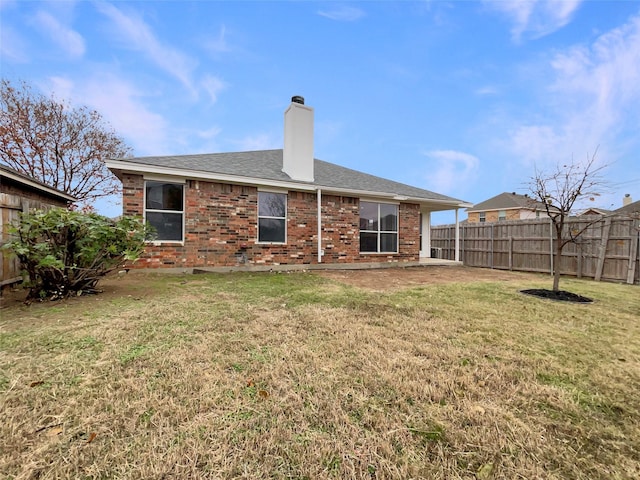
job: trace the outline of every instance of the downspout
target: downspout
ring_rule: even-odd
[[[318,253],[317,260],[319,264],[322,263],[322,227],[321,208],[322,191],[319,187],[317,190],[317,229],[318,249]]]

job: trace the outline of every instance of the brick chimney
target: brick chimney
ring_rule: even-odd
[[[631,195],[627,193],[623,198],[623,206],[626,206],[632,203],[632,199]]]
[[[304,98],[300,96],[295,96],[291,98],[291,103],[284,114],[284,139],[283,162],[283,172],[294,180],[312,182],[314,179],[314,152],[313,148],[314,124],[314,109],[304,105]]]

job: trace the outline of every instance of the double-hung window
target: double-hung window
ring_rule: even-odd
[[[156,231],[156,241],[175,241],[179,242],[183,241],[184,209],[184,185],[180,183],[174,183],[159,181],[145,181],[145,219]]]
[[[398,243],[398,206],[393,204],[360,201],[360,252],[367,253],[397,253]]]
[[[486,212],[479,212],[479,222],[481,223],[485,223],[486,221]]]
[[[506,219],[506,211],[504,210],[499,210],[498,216],[498,220],[501,221],[505,221]]]
[[[269,243],[286,243],[286,221],[287,199],[287,194],[283,193],[265,192],[258,192],[258,242]]]

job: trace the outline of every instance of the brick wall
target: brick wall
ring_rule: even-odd
[[[492,211],[485,211],[485,222],[489,223],[492,222],[499,222],[499,210],[494,210]],[[506,211],[506,220],[520,220],[520,209],[511,209]],[[469,212],[468,215],[468,223],[479,223],[479,212]]]
[[[143,268],[178,267],[185,268],[215,266],[292,264],[308,264],[317,263],[317,199],[316,193],[289,191],[287,199],[287,241],[285,245],[256,243],[257,235],[257,211],[258,191],[256,187],[190,180],[185,184],[185,245],[168,243],[148,246],[145,254],[134,266]],[[399,262],[417,260],[419,256],[419,206],[414,204],[401,204],[399,208],[399,254],[359,254],[359,199],[351,197],[323,195],[321,208],[323,220],[322,239],[323,263],[374,262]],[[122,178],[123,186],[123,209],[125,215],[143,215],[144,181],[141,175],[124,174]]]

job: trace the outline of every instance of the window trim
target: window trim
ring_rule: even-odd
[[[507,217],[507,213],[506,210],[498,210],[498,221],[506,221]],[[502,215],[503,214],[505,215]]]
[[[479,212],[479,217],[478,215],[479,223],[486,223],[486,212],[482,211],[484,212]]]
[[[399,241],[400,219],[400,212],[399,203],[391,202],[385,202],[374,200],[360,199],[359,210],[359,222],[360,220],[360,210],[363,203],[372,203],[377,205],[377,217],[378,229],[377,231],[371,230],[364,230],[360,228],[360,225],[358,221],[359,231],[359,235],[363,233],[377,233],[377,251],[373,252],[366,252],[361,250],[361,245],[359,242],[359,254],[364,255],[380,255],[399,254]],[[380,230],[381,223],[380,218],[380,205],[388,205],[396,207],[396,230],[392,231]],[[381,251],[381,233],[388,234],[395,234],[396,240],[396,251]]]
[[[143,218],[146,224],[148,223],[147,216],[147,212],[156,213],[168,213],[181,214],[182,222],[182,226],[181,230],[182,234],[182,240],[154,239],[145,243],[152,245],[161,245],[165,244],[184,245],[186,230],[186,208],[186,181],[182,179],[155,177],[150,177],[144,176],[143,195]],[[182,210],[147,209],[147,186],[148,182],[173,184],[182,186]]]
[[[257,216],[256,227],[256,244],[265,245],[287,245],[288,233],[288,191],[284,191],[276,189],[265,189],[259,188],[257,194],[257,205],[256,212]],[[260,193],[280,194],[285,196],[285,217],[261,216],[260,214]],[[284,242],[264,241],[260,241],[260,219],[269,219],[284,220]]]

